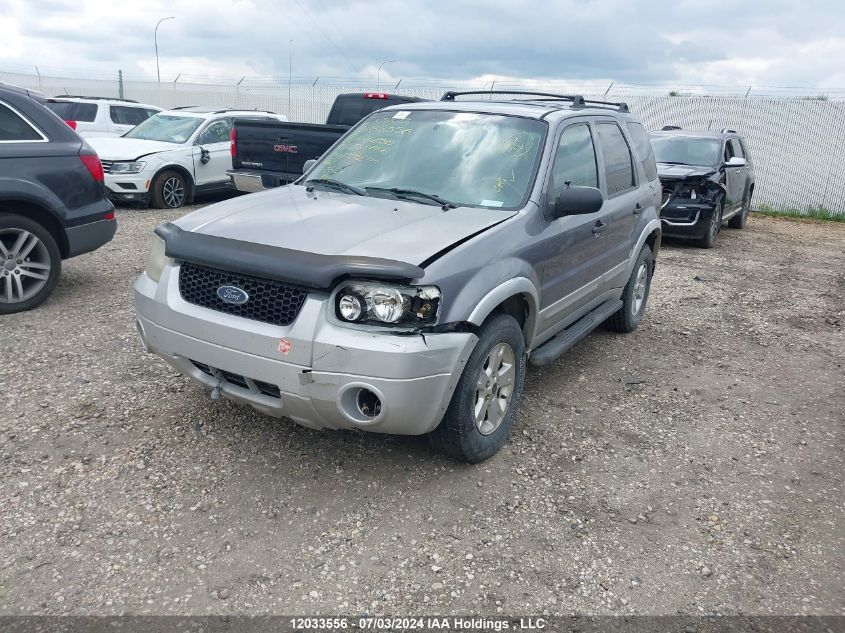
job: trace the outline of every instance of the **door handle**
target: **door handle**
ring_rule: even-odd
[[[735,173],[741,173],[741,168],[737,168],[735,171]]]
[[[642,207],[640,203],[636,203],[636,204],[633,211],[634,215],[640,215],[638,214],[642,211]]]
[[[598,238],[608,224],[600,220],[597,220],[591,232]]]

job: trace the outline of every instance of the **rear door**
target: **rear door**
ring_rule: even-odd
[[[603,191],[605,198],[603,219],[607,224],[602,235],[602,255],[601,266],[611,278],[615,278],[620,269],[627,264],[631,246],[632,236],[637,226],[639,214],[647,200],[643,193],[630,145],[622,130],[619,122],[612,119],[596,121],[596,126],[603,180]]]
[[[603,271],[603,240],[601,236],[604,212],[600,211],[594,214],[565,216],[546,223],[541,233],[546,258],[542,278],[542,295],[540,319],[541,332],[558,329],[573,319],[574,315],[600,293]],[[555,154],[548,180],[549,203],[553,204],[568,181],[573,186],[599,187],[599,172],[593,132],[588,119],[567,119],[557,139]]]
[[[195,184],[200,187],[208,186],[212,188],[218,185],[228,185],[231,181],[226,172],[232,167],[230,134],[233,121],[232,117],[220,117],[208,122],[199,132],[192,151],[195,179]]]

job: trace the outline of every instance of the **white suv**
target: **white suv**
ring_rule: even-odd
[[[68,123],[81,136],[87,138],[106,136],[118,137],[163,109],[156,106],[138,103],[132,100],[98,97],[61,96],[46,100],[47,107]]]
[[[157,113],[119,138],[96,138],[89,141],[102,161],[108,195],[116,201],[150,204],[157,208],[177,208],[192,202],[195,194],[234,188],[227,173],[232,167],[230,136],[234,118],[244,118],[283,121],[287,121],[287,117],[266,111],[190,106]]]

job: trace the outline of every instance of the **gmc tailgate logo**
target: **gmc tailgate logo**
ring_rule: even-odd
[[[284,144],[275,144],[273,147],[274,152],[294,154],[298,154],[298,149],[296,145]]]

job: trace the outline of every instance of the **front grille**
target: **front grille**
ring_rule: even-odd
[[[197,361],[191,360],[192,364],[206,374],[215,378],[222,378],[224,382],[252,391],[250,381],[255,387],[255,389],[264,395],[278,399],[281,398],[280,388],[276,385],[253,379],[249,379],[243,376],[226,371],[213,368],[203,363]]]
[[[101,162],[104,173],[110,173],[113,162],[114,161],[111,161],[101,160]]]
[[[248,319],[281,326],[289,325],[295,321],[307,295],[307,290],[287,285],[282,282],[231,273],[184,262],[181,266],[179,277],[179,287],[182,298],[189,303],[213,310]],[[234,286],[244,291],[249,297],[245,303],[238,305],[224,302],[217,296],[217,290],[222,286]]]

